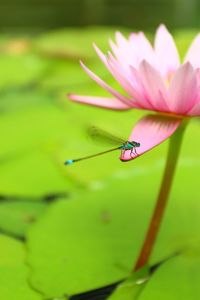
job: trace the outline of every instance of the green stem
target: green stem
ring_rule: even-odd
[[[163,177],[155,208],[144,240],[142,247],[134,268],[134,272],[138,270],[148,263],[159,231],[169,196],[175,172],[180,150],[183,136],[187,121],[184,120],[180,126],[176,131],[170,138],[168,153],[165,168]]]

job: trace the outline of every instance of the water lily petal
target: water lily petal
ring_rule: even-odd
[[[198,34],[194,39],[186,55],[184,60],[185,62],[189,61],[193,66],[193,67],[197,68],[200,67],[200,34]]]
[[[142,60],[144,60],[144,59],[153,65],[156,65],[155,53],[151,44],[143,32],[136,33],[134,32],[132,33],[131,33],[129,37],[130,43],[129,47],[131,50],[131,60],[129,65],[130,65],[137,69]]]
[[[179,55],[174,40],[172,36],[164,25],[160,25],[157,30],[155,38],[155,51],[159,61],[159,68],[164,76],[168,77],[179,67],[180,63]]]
[[[198,69],[195,69],[195,71],[197,79],[197,86],[200,87],[200,68],[196,68]]]
[[[195,71],[197,78],[197,93],[196,102],[192,108],[187,112],[187,115],[192,116],[200,116],[200,68],[197,68]]]
[[[174,133],[181,123],[181,119],[170,117],[158,115],[148,115],[137,121],[139,122],[135,125],[129,138],[129,141],[135,141],[140,143],[140,147],[136,148],[135,147],[137,154],[131,153],[131,151],[127,150],[121,155],[120,159],[123,161],[128,161],[134,159],[158,145],[163,142],[168,138]]]
[[[123,47],[125,47],[125,49],[128,45],[128,39],[119,31],[118,30],[115,34],[116,41],[118,46]]]
[[[121,56],[121,52],[119,47],[114,43],[112,39],[109,39],[109,44],[112,51],[116,58],[120,61]]]
[[[101,107],[109,109],[120,110],[126,110],[130,109],[130,106],[127,106],[127,105],[116,98],[99,97],[95,96],[86,96],[73,94],[69,94],[68,97],[71,100],[78,102],[87,104]]]
[[[118,92],[110,86],[104,81],[90,70],[81,62],[80,63],[85,72],[95,81],[103,88],[106,90],[115,97],[121,101],[125,104],[127,105],[131,105],[131,101],[127,98]]]
[[[123,86],[126,91],[127,89],[130,95],[129,87],[130,89],[130,85],[126,82],[126,80],[122,75],[126,74],[119,63],[118,62],[111,54],[110,52],[109,54],[109,58],[105,55],[103,53],[94,43],[93,45],[95,50],[97,54],[101,60],[107,68],[109,71],[118,82]],[[112,65],[115,65],[115,67],[114,69]]]
[[[142,91],[143,88],[140,81],[139,80],[139,74],[138,76],[135,74],[139,72],[130,65],[129,72],[125,71],[121,68],[121,66],[118,61],[115,60],[115,59],[110,52],[109,54],[108,63],[114,75],[113,75],[120,84],[124,89],[131,97],[130,101],[133,102],[134,106],[138,105],[138,108],[152,108],[152,106],[145,105],[146,101],[144,95]],[[134,73],[133,68],[135,71]]]
[[[141,80],[145,90],[146,95],[149,100],[153,106],[155,110],[164,111],[168,111],[169,109],[167,103],[167,92],[166,87],[158,71],[146,61],[144,59],[139,66],[139,71],[141,76]]]
[[[130,96],[134,98],[135,99],[130,99],[130,102],[133,103],[133,107],[135,107],[137,101],[137,106],[140,107],[140,105],[136,99],[140,98],[139,97],[137,91],[135,91],[132,85],[131,79],[129,73],[124,70],[120,64],[114,57],[111,53],[108,54],[108,58],[105,54],[104,56],[103,52],[94,44],[94,48],[97,53],[97,54],[101,60],[107,68],[112,75],[124,89]]]
[[[169,96],[170,101],[169,105],[170,105],[171,112],[172,111],[178,114],[184,114],[188,112],[196,103],[198,88],[197,83],[197,77],[192,65],[188,62],[183,65],[179,67],[179,68],[176,72],[171,82],[169,89],[170,97]]]
[[[129,72],[129,65],[135,65],[137,59],[133,52],[131,47],[129,41],[124,38],[120,33],[116,33],[116,37],[117,43],[116,45],[110,38],[109,43],[113,53],[123,69]]]
[[[93,43],[93,46],[97,54],[101,60],[105,65],[108,69],[110,72],[110,68],[108,64],[106,55],[105,55],[95,43]]]
[[[200,102],[195,105],[194,106],[187,114],[187,115],[192,116],[200,116]]]
[[[142,60],[146,60],[147,61],[153,65],[155,65],[155,54],[153,48],[151,44],[143,32],[139,32],[138,34],[131,34],[130,37],[130,44],[134,52],[134,56],[138,57],[137,58],[137,63],[136,67],[138,67],[138,66]]]
[[[145,59],[150,63],[154,64],[155,62],[155,56],[153,48],[151,44],[143,32],[135,33],[131,33],[128,40],[121,33],[117,32],[116,35],[116,40],[117,44],[113,43],[112,39],[111,41],[110,39],[110,45],[113,52],[120,63],[127,71],[129,71],[129,67],[130,65],[136,68],[137,68],[140,62],[144,59]]]
[[[132,82],[132,84],[138,95],[138,98],[141,106],[145,109],[154,110],[154,108],[151,102],[148,98],[145,93],[146,93],[144,88],[140,72],[132,66],[130,66]]]

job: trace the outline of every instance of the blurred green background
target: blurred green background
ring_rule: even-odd
[[[53,28],[69,26],[100,25],[116,25],[129,26],[140,29],[152,29],[160,23],[167,23],[171,28],[184,27],[195,27],[200,24],[199,15],[200,4],[198,0],[116,0],[41,0],[31,0],[27,1],[23,0],[1,0],[0,7],[0,25],[3,30],[12,29],[16,30],[24,28],[34,30],[48,28]]]
[[[66,95],[70,92],[94,95],[107,95],[81,69],[78,62],[80,58],[93,70],[108,82],[120,90],[117,85],[97,57],[92,47],[94,41],[104,51],[108,50],[108,38],[114,38],[115,30],[121,30],[126,36],[132,31],[137,29],[144,30],[152,42],[154,30],[159,23],[165,23],[172,30],[182,57],[199,28],[199,2],[182,0],[142,1],[90,1],[18,1],[10,0],[0,2],[0,131],[1,135],[0,164],[0,297],[5,300],[68,299],[70,295],[75,295],[110,284],[127,277],[138,254],[159,187],[167,148],[166,142],[138,159],[129,163],[123,164],[118,160],[119,153],[113,153],[66,168],[63,163],[67,158],[74,158],[107,149],[110,145],[94,143],[86,134],[86,130],[89,125],[95,125],[126,139],[137,120],[146,113],[137,111],[123,112],[115,112],[82,105],[70,102]],[[199,152],[200,145],[199,120],[195,119],[190,125],[185,136],[179,166],[166,216],[151,262],[152,266],[170,257],[140,290],[135,289],[136,278],[118,290],[112,300],[196,299],[200,292],[199,231],[200,227],[199,180],[200,165]],[[74,299],[97,299],[86,294],[85,298],[78,297]],[[100,299],[106,299],[109,295],[103,295]]]

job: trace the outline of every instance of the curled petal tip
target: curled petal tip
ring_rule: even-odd
[[[137,153],[134,155],[128,150],[123,153],[120,158],[121,161],[128,161],[134,159],[148,151],[163,142],[167,139],[174,133],[181,123],[181,120],[171,117],[167,117],[155,115],[148,115],[139,120],[134,128],[128,140],[133,141],[141,142],[140,147],[137,147]]]

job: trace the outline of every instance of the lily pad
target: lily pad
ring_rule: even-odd
[[[150,274],[147,268],[142,268],[141,270],[137,272],[132,274],[124,281],[120,284],[118,286],[111,296],[107,299],[110,300],[122,300],[120,299],[127,300],[134,300],[139,299],[139,296],[149,279]]]
[[[8,88],[11,86],[22,85],[30,83],[39,80],[40,76],[42,76],[44,72],[45,72],[48,65],[47,61],[44,60],[39,57],[35,54],[31,53],[21,55],[3,54],[0,55],[0,88]]]
[[[14,203],[0,202],[0,232],[2,232],[5,234],[15,237],[19,239],[24,239],[26,233],[28,229],[37,219],[44,211],[47,204],[41,202],[37,203],[24,202],[20,202]]]
[[[58,297],[64,294],[71,295],[100,287],[124,278],[128,275],[133,266],[135,260],[142,240],[142,236],[141,232],[144,232],[151,212],[156,190],[156,177],[158,179],[160,171],[155,171],[152,181],[152,175],[148,174],[148,169],[138,177],[138,168],[136,168],[134,175],[125,180],[116,180],[112,183],[106,182],[96,186],[97,190],[86,192],[67,203],[62,201],[52,205],[45,216],[32,226],[28,236],[28,246],[30,250],[29,257],[29,264],[34,271],[31,280],[33,285],[41,290],[48,297]],[[140,190],[140,180],[144,180],[147,188]],[[130,184],[132,187],[132,193],[130,193]]]
[[[72,188],[79,184],[77,180],[77,182],[68,176],[59,171],[59,169],[49,156],[44,153],[39,152],[31,152],[23,157],[2,165],[0,177],[1,183],[0,193],[4,194],[29,195],[27,196],[33,195],[37,196],[42,194],[62,192],[68,192]]]
[[[25,263],[25,254],[24,247],[23,243],[7,237],[0,235],[0,294],[2,299],[11,300],[15,299],[28,300],[26,299],[33,300],[42,300],[42,296],[33,289],[29,284],[27,279],[28,275],[28,269]]]
[[[169,261],[161,266],[155,273],[151,278],[143,290],[139,300],[160,300],[158,299],[167,300],[169,299],[172,300],[180,299],[185,300],[196,300],[200,292],[200,288],[199,284],[200,278],[200,252],[199,249],[196,253],[192,253],[179,256]]]
[[[77,28],[72,28],[55,30],[51,32],[41,35],[35,42],[35,46],[38,52],[49,57],[55,58],[66,59],[74,59],[91,58],[96,56],[94,51],[92,47],[92,43],[95,42],[104,49],[108,49],[108,39],[113,37],[116,31],[116,28],[108,27],[97,27],[93,27]],[[120,28],[123,32],[127,33],[129,31],[126,29]]]

